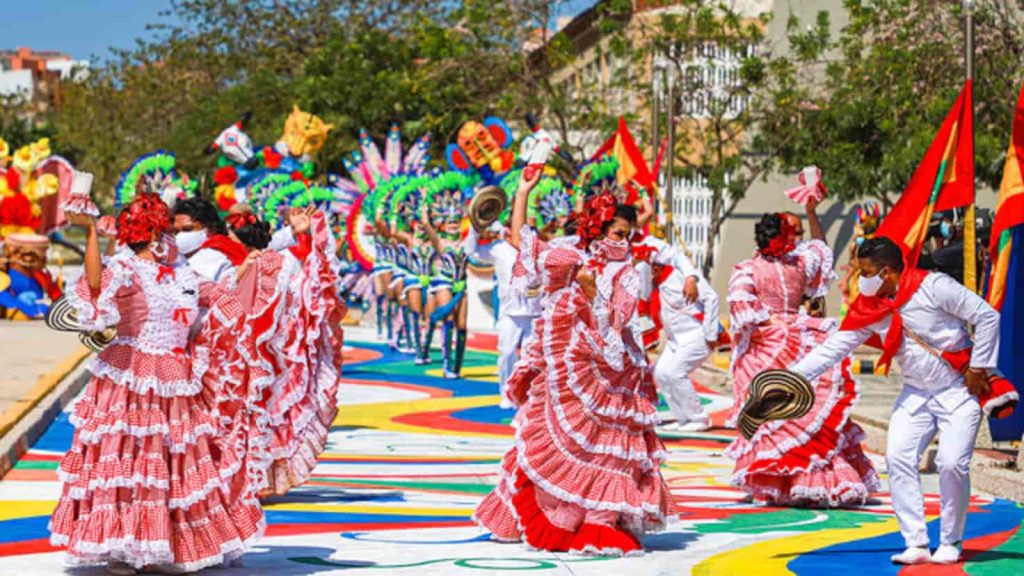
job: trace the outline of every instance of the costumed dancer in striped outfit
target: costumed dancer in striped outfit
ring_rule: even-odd
[[[509,398],[518,408],[515,446],[503,458],[498,485],[477,508],[474,517],[500,541],[522,541],[531,548],[605,555],[642,554],[640,539],[645,532],[660,529],[677,516],[659,468],[667,454],[655,432],[657,395],[634,314],[640,285],[631,260],[629,243],[636,221],[635,208],[618,204],[608,193],[590,201],[578,229],[580,241],[574,248],[542,242],[524,224],[528,192],[536,183],[536,178],[521,185],[514,202],[511,239],[520,252],[515,281],[517,289],[542,288],[542,315],[535,323],[536,337],[526,346],[509,381]]]
[[[822,240],[824,235],[814,209],[817,202],[807,203],[807,214],[812,240],[802,241],[803,227],[800,218],[788,213],[766,214],[755,226],[757,249],[754,258],[737,264],[730,279],[728,298],[734,347],[731,367],[735,402],[727,423],[734,427],[754,376],[765,370],[788,368],[826,340],[838,327],[835,319],[815,317],[804,308],[805,299],[823,298],[834,278],[832,251]],[[816,375],[812,383],[815,392],[814,407],[801,418],[765,423],[749,441],[740,435],[726,451],[736,461],[732,482],[747,491],[752,498],[777,504],[831,507],[861,505],[881,486],[873,466],[860,447],[865,433],[849,418],[858,394],[858,386],[850,371],[850,358],[844,357]]]

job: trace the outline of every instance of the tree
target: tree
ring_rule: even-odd
[[[212,173],[214,160],[201,153],[216,134],[246,111],[254,113],[246,129],[258,145],[275,141],[293,102],[337,125],[321,153],[320,175],[339,152],[355,149],[356,130],[363,126],[382,139],[392,120],[407,120],[407,131],[417,136],[429,130],[434,136],[434,159],[440,159],[445,145],[462,122],[491,112],[520,116],[534,105],[523,44],[538,27],[543,28],[551,0],[521,0],[499,3],[469,0],[452,3],[412,0],[252,0],[243,3],[212,0],[174,0],[169,11],[177,25],[156,25],[156,39],[118,53],[105,66],[95,66],[88,80],[67,90],[67,104],[56,125],[60,139],[82,149],[81,169],[95,172],[101,204],[125,167],[137,156],[158,148],[175,152],[183,169],[195,178]]]
[[[640,22],[640,53],[675,83],[678,98],[669,104],[669,117],[676,125],[676,146],[671,152],[678,170],[676,174],[696,179],[711,191],[710,224],[703,270],[706,276],[714,265],[714,250],[723,224],[753,184],[768,175],[775,164],[775,156],[758,133],[770,111],[767,101],[757,97],[758,91],[771,82],[773,76],[787,72],[766,47],[764,34],[770,15],[744,15],[730,5],[704,0],[682,0]],[[647,98],[653,99],[655,90],[663,90],[663,84],[647,83]]]
[[[769,148],[776,150],[782,168],[793,170],[812,163],[820,167],[832,193],[842,200],[874,198],[888,208],[901,193],[962,86],[964,77],[962,13],[958,2],[940,3],[924,0],[846,0],[845,7],[851,20],[834,41],[826,34],[815,36],[800,32],[801,22],[794,17],[789,22],[791,54],[778,62],[788,70],[764,95],[772,104],[773,113],[759,134]],[[994,188],[998,187],[1015,96],[1024,77],[1020,63],[1024,53],[1024,19],[1019,2],[1011,0],[983,0],[975,14],[976,46],[974,94],[976,178]]]

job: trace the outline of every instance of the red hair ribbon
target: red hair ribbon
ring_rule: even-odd
[[[603,225],[613,219],[617,203],[615,198],[610,192],[605,192],[593,198],[587,203],[578,228],[581,244],[585,246],[601,235]]]
[[[795,228],[788,218],[785,214],[776,214],[780,220],[780,232],[769,242],[768,246],[759,250],[761,254],[769,257],[778,258],[784,256],[793,250],[796,245],[796,235]]]
[[[120,244],[136,244],[148,242],[152,240],[154,232],[162,232],[170,228],[171,224],[170,211],[166,204],[155,194],[142,194],[136,198],[122,210],[118,217],[117,230],[117,239]]]
[[[233,230],[238,230],[248,225],[252,225],[257,223],[258,219],[254,214],[247,212],[237,212],[228,215],[226,218],[226,222]]]

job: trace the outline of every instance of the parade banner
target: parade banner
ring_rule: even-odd
[[[958,208],[972,204],[974,200],[973,123],[971,111],[971,81],[968,80],[943,122],[936,136],[897,203],[883,220],[876,235],[890,238],[903,250],[909,267],[915,267],[927,234],[928,226],[934,212]]]
[[[1016,385],[1018,393],[1024,392],[1024,356],[1019,352],[1024,346],[1019,327],[1024,326],[1024,285],[1018,280],[1024,276],[1024,87],[1022,87],[1015,110],[1010,141],[1005,162],[991,238],[990,251],[992,263],[987,297],[990,304],[1001,312],[1000,351],[998,367],[1005,377]],[[1019,441],[1024,435],[1024,410],[1017,410],[1011,417],[1001,420],[990,419],[990,429],[994,441]]]

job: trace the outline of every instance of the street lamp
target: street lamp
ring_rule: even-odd
[[[973,79],[973,55],[974,50],[973,25],[973,15],[977,5],[977,0],[962,0],[962,7],[965,17],[965,39],[964,43],[965,65],[966,79]]]

